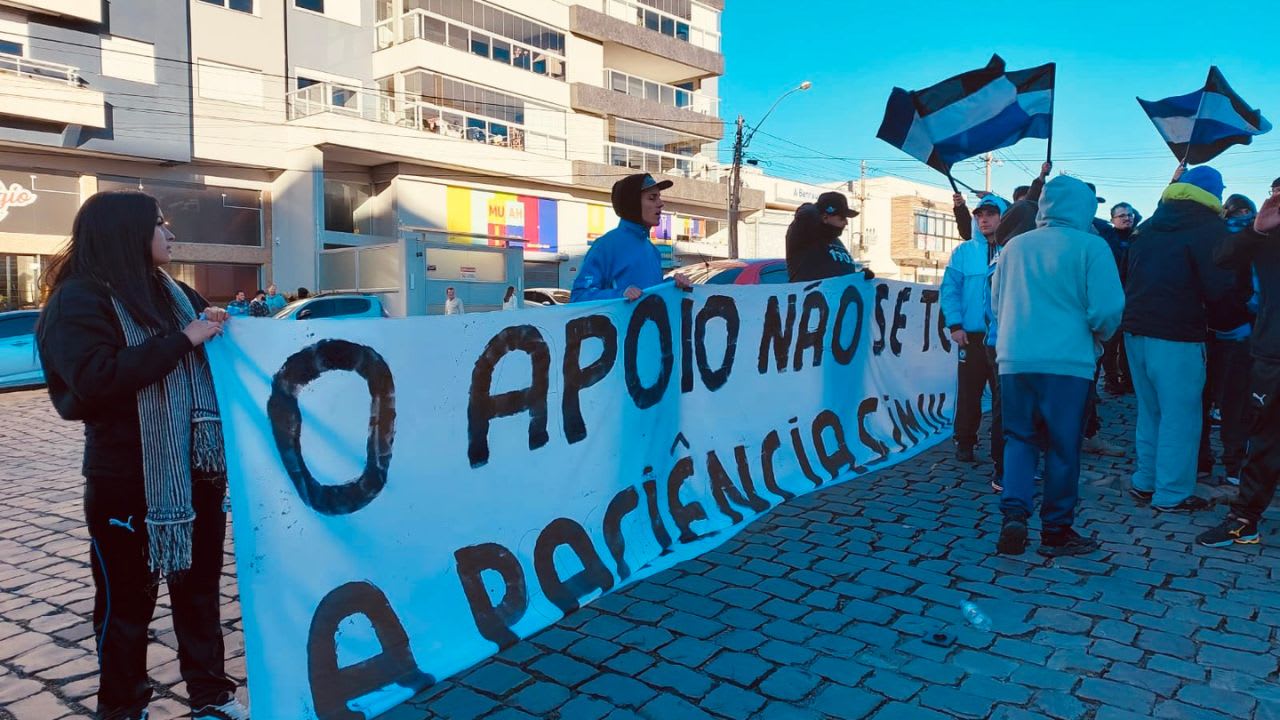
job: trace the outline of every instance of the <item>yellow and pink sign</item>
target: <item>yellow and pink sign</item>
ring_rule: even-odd
[[[505,193],[496,193],[452,186],[447,188],[447,229],[450,234],[471,236],[462,242],[470,242],[474,238],[483,237],[490,246],[509,245],[537,251],[556,252],[558,247],[558,225],[557,204],[555,200]]]

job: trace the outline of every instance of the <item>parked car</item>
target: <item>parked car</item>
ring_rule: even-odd
[[[693,284],[746,285],[787,283],[789,281],[785,259],[726,259],[709,261],[679,268],[670,272],[668,276],[676,272],[683,272]]]
[[[389,317],[380,299],[373,295],[349,293],[335,293],[324,295],[318,295],[295,301],[287,305],[274,315],[274,319],[297,320],[319,319],[324,318]]]
[[[570,291],[558,288],[532,288],[523,291],[523,298],[525,303],[536,306],[551,306],[568,303],[570,298]]]
[[[12,389],[44,386],[45,381],[36,346],[34,334],[35,326],[39,316],[39,310],[19,310],[0,313],[0,389]]]

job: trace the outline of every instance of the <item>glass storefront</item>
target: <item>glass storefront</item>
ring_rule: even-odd
[[[250,299],[256,291],[261,288],[261,268],[257,265],[221,263],[189,263],[171,262],[166,268],[171,276],[189,285],[215,305],[224,305],[235,297],[236,292],[243,290]]]
[[[163,213],[178,242],[262,247],[263,228],[262,191],[236,188],[170,182],[145,179],[102,176],[99,180],[99,190],[140,190],[157,198]]]
[[[0,253],[0,311],[39,307],[41,303],[40,278],[51,258],[51,256],[11,254]]]

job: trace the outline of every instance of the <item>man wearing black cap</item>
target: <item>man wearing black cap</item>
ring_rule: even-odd
[[[649,174],[634,174],[621,179],[613,185],[611,196],[613,209],[620,219],[618,227],[595,240],[587,254],[571,292],[570,302],[623,298],[633,301],[640,297],[644,289],[660,284],[663,278],[659,250],[650,242],[650,229],[659,224],[663,205],[660,192],[673,184],[671,180],[657,181]],[[683,274],[677,273],[672,277],[678,287],[687,288],[691,285]]]
[[[849,219],[860,214],[850,208],[846,197],[843,193],[831,191],[821,194],[815,203],[801,205],[786,233],[786,262],[790,282],[818,280],[861,272],[869,279],[875,276],[870,270],[859,267],[840,239]]]

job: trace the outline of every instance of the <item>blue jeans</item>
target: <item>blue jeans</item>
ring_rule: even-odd
[[[1050,534],[1073,526],[1078,490],[1082,436],[1091,380],[1077,377],[1037,373],[1000,375],[1003,422],[1005,437],[1004,476],[1001,509],[1005,516],[1029,517],[1032,512],[1040,438],[1047,436],[1048,446],[1045,461],[1044,490],[1041,508],[1042,532]],[[1041,427],[1037,427],[1037,415],[1042,421]]]
[[[1126,342],[1138,409],[1136,436],[1136,470],[1132,478],[1132,486],[1141,491],[1155,493],[1151,504],[1159,506],[1174,506],[1187,499],[1195,490],[1203,411],[1203,390],[1206,378],[1206,351],[1204,343],[1179,342],[1126,334]]]

